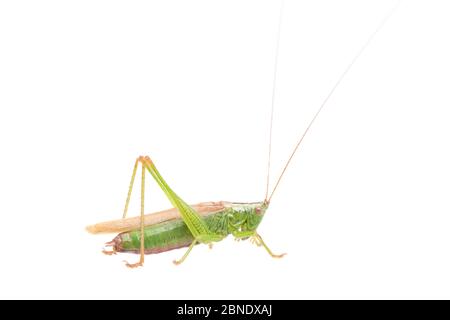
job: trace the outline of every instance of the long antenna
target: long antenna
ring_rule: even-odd
[[[269,191],[270,177],[271,158],[272,144],[273,120],[274,112],[275,98],[277,78],[278,66],[278,61],[280,41],[281,30],[282,20],[284,5],[284,0],[281,0],[281,4],[279,14],[276,45],[275,52],[275,57],[273,75],[272,91],[271,108],[270,124],[269,137],[268,161],[267,168],[267,173],[266,188],[265,199],[267,199]]]
[[[341,75],[324,100],[305,130],[298,141],[293,150],[281,173],[268,199],[266,198],[266,202],[269,203],[272,198],[290,163],[292,159],[296,153],[304,138],[320,113],[328,101],[352,67],[355,63],[372,41],[376,35],[382,28],[393,14],[400,4],[401,0],[398,0],[396,4],[385,17],[378,26],[354,57]]]

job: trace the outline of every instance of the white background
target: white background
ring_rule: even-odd
[[[103,243],[115,236],[92,236],[83,229],[88,224],[120,217],[134,160],[140,154],[150,155],[172,188],[189,203],[215,200],[256,201],[264,198],[267,143],[279,0],[176,1],[89,1],[2,1],[0,5],[0,245],[0,298],[369,298],[450,298],[450,202],[449,104],[450,64],[448,1],[404,1],[342,83],[307,136],[279,188],[259,230],[273,251],[289,253],[282,260],[273,260],[260,248],[228,239],[216,245],[212,251],[197,245],[184,264],[176,268],[171,261],[182,256],[184,249],[146,257],[145,268],[127,270],[121,260],[135,261],[137,255],[106,256],[100,253]],[[349,62],[396,1],[302,1],[286,0],[281,36],[274,130],[274,155],[272,175],[275,179],[300,133]],[[170,206],[160,190],[148,179],[147,212]],[[133,197],[132,215],[137,213],[138,196]]]

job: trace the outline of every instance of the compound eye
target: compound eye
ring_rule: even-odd
[[[259,214],[257,215],[261,214],[261,209],[262,208],[258,207],[255,209],[256,213],[257,214]]]

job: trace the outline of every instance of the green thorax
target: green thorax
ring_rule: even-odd
[[[216,215],[221,217],[216,218],[221,225],[214,225],[215,220],[208,221],[208,217],[206,217],[206,222],[212,232],[221,233],[225,235],[232,234],[236,232],[251,231],[255,231],[260,223],[264,215],[267,208],[267,205],[262,202],[255,203],[231,203],[224,209],[222,213]]]

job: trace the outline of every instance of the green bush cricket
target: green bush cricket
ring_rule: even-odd
[[[274,193],[308,131],[336,89],[354,64],[367,47],[371,41],[392,14],[399,2],[382,21],[355,56],[334,85],[316,112],[297,142],[271,192],[269,193],[272,128],[276,77],[283,4],[281,5],[276,49],[270,126],[266,194],[263,201],[250,203],[230,202],[223,201],[217,202],[205,202],[193,205],[189,205],[170,188],[157,169],[150,157],[146,156],[141,156],[136,159],[133,170],[122,219],[109,221],[91,225],[86,228],[91,233],[119,233],[114,239],[106,244],[112,250],[103,250],[104,254],[112,255],[118,252],[139,253],[140,257],[139,262],[131,264],[126,262],[127,267],[134,268],[143,265],[145,254],[155,254],[179,248],[188,247],[184,255],[173,263],[177,265],[183,262],[196,244],[206,244],[211,247],[214,242],[219,242],[230,234],[237,240],[245,240],[249,239],[256,245],[265,249],[273,258],[282,258],[285,254],[276,254],[271,251],[258,233],[257,229],[267,210]],[[145,176],[148,171],[172,204],[174,208],[150,214],[144,215]],[[141,166],[141,193],[140,216],[127,219],[127,212],[137,171]]]

